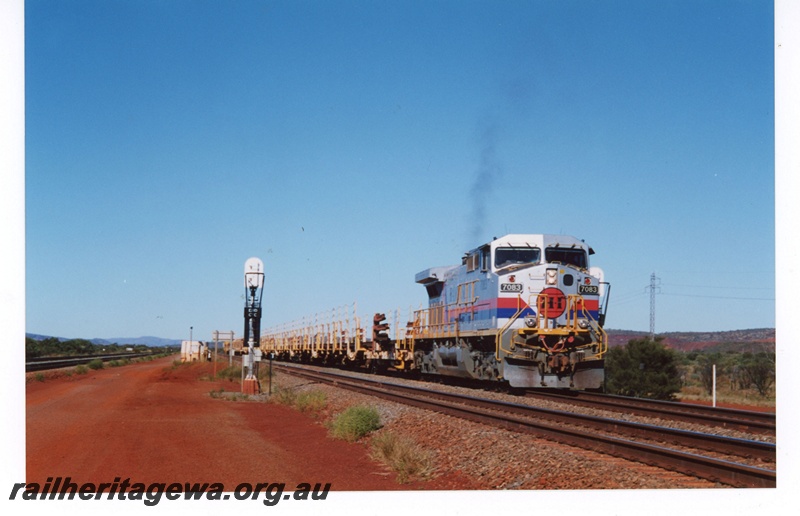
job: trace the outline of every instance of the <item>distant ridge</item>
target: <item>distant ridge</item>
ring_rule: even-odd
[[[122,338],[100,339],[93,339],[92,342],[100,344],[109,344],[114,343],[121,344],[142,345],[158,347],[167,346],[181,345],[182,340],[172,339],[166,339],[153,336],[142,336],[144,337],[132,338]]]
[[[685,352],[692,351],[748,351],[753,352],[770,350],[774,351],[776,339],[776,328],[751,329],[711,332],[675,332],[657,333],[656,338],[662,338],[663,343],[670,348]],[[649,336],[649,332],[624,330],[605,329],[609,339],[609,347],[624,346],[628,341]]]
[[[172,339],[168,339],[152,336],[144,336],[135,338],[119,338],[99,339],[101,338],[85,339],[93,344],[108,345],[115,343],[121,345],[143,345],[151,347],[176,346],[181,344],[182,340]],[[26,333],[26,337],[36,340],[42,340],[54,337],[37,334]],[[60,341],[72,340],[71,338],[55,337]]]

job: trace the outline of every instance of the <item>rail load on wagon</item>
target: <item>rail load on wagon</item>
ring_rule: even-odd
[[[512,387],[539,388],[602,389],[604,377],[604,355],[607,350],[607,336],[603,329],[610,289],[601,269],[590,266],[590,256],[595,252],[581,240],[570,236],[539,234],[509,234],[466,252],[459,265],[428,268],[416,274],[415,281],[426,288],[429,307],[414,312],[404,326],[395,325],[393,337],[389,335],[390,326],[381,312],[373,317],[371,335],[365,335],[358,316],[344,311],[321,321],[319,317],[265,331],[261,341],[262,350],[273,352],[278,359],[333,365],[354,365],[376,370],[392,368],[416,373],[508,382]]]

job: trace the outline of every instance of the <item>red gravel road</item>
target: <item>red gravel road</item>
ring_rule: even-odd
[[[221,482],[229,492],[241,483],[286,483],[287,490],[301,483],[331,483],[331,491],[436,489],[436,481],[401,485],[385,467],[369,458],[367,446],[331,439],[324,427],[306,415],[285,406],[270,403],[234,402],[212,398],[208,393],[221,387],[229,391],[238,390],[238,383],[199,380],[199,376],[211,371],[211,363],[198,363],[172,368],[172,357],[151,362],[93,371],[88,374],[29,382],[26,388],[27,481],[43,484],[48,477],[71,477],[75,483],[110,483],[117,477],[147,484],[155,482]]]

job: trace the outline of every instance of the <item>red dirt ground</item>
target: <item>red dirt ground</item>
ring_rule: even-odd
[[[411,484],[399,484],[384,466],[369,458],[368,446],[331,439],[323,426],[296,410],[274,403],[234,402],[209,397],[209,392],[223,387],[226,391],[238,391],[238,382],[199,380],[200,375],[211,372],[211,363],[198,363],[172,368],[172,357],[156,361],[90,372],[86,374],[28,383],[26,391],[27,482],[44,483],[48,477],[71,477],[74,483],[111,483],[117,477],[147,484],[157,482],[221,482],[230,492],[240,483],[286,483],[287,490],[301,483],[331,483],[331,491],[397,490],[459,488],[457,479],[441,479]]]
[[[775,407],[765,406],[756,406],[737,404],[722,402],[718,402],[716,407],[723,408],[728,408],[740,410],[746,410],[758,412],[768,412],[773,413],[776,411]],[[714,405],[711,401],[695,400],[681,400],[682,403],[699,405],[710,406]]]

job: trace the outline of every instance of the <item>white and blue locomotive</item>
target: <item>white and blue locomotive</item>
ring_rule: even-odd
[[[504,380],[514,387],[532,388],[539,387],[586,389],[602,389],[604,376],[603,356],[607,349],[607,338],[603,329],[609,286],[604,280],[602,269],[589,266],[589,256],[595,252],[582,241],[570,236],[538,234],[510,234],[465,253],[461,265],[429,268],[417,274],[415,280],[427,288],[429,307],[416,313],[411,331],[414,367],[421,372],[486,380]]]
[[[261,336],[261,348],[281,360],[362,367],[377,370],[388,369],[482,380],[507,381],[512,387],[539,388],[602,389],[604,378],[603,356],[607,350],[607,337],[603,329],[609,289],[601,269],[589,266],[589,257],[594,251],[582,241],[570,236],[538,234],[510,234],[465,253],[460,265],[429,268],[417,274],[415,280],[428,290],[429,307],[415,312],[404,328],[395,328],[395,338],[390,338],[384,314],[374,314],[371,340],[366,337],[356,314],[322,320],[318,317],[308,318],[301,324],[290,323],[266,332]]]

